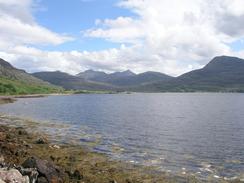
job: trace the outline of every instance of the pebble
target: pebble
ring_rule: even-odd
[[[0,162],[1,164],[4,163],[4,158],[1,154],[0,158]]]
[[[60,146],[56,145],[54,145],[51,147],[58,149],[60,149]]]
[[[219,179],[221,177],[217,175],[214,175],[214,179],[215,178]]]

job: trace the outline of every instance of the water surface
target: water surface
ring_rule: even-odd
[[[68,124],[69,128],[62,129],[48,128],[49,133],[59,132],[60,140],[68,143],[74,141],[84,145],[89,144],[94,151],[105,153],[114,158],[145,165],[153,165],[163,170],[178,173],[193,173],[201,177],[213,176],[228,177],[241,176],[244,172],[244,94],[186,94],[178,93],[171,94],[166,93],[162,94],[143,94],[87,95],[53,96],[42,98],[19,99],[16,103],[0,106],[0,112],[17,116],[28,117],[42,121],[49,121],[57,123]]]

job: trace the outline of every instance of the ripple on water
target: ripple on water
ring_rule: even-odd
[[[42,129],[45,133],[49,133],[51,137],[57,135],[52,139],[65,143],[80,144],[90,147],[95,151],[105,153],[114,158],[121,160],[139,162],[139,164],[155,165],[163,169],[182,174],[182,172],[193,173],[199,176],[216,180],[220,177],[229,179],[235,176],[243,178],[242,174],[244,167],[243,147],[244,135],[244,127],[243,123],[244,117],[244,94],[136,94],[134,95],[98,95],[88,96],[84,95],[53,97],[49,97],[41,99],[28,99],[18,100],[15,104],[5,105],[0,107],[1,111],[16,115],[25,115],[35,119],[41,119],[41,123],[34,123],[26,120],[25,125],[27,128],[37,130]],[[16,123],[22,123],[22,120],[16,118]],[[46,124],[42,119],[48,121]]]

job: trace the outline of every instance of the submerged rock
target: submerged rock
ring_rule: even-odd
[[[34,142],[37,144],[48,144],[48,140],[45,138],[41,137]]]
[[[50,162],[46,160],[42,160],[36,157],[32,157],[30,158],[29,158],[21,165],[25,168],[36,168],[41,178],[42,177],[43,177],[47,179],[49,183],[60,183],[64,181],[64,172],[58,167],[51,162]],[[38,178],[38,183],[39,181],[39,176]],[[42,179],[42,183],[43,181],[45,179]]]

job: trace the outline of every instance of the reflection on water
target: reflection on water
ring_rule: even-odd
[[[52,96],[45,98],[20,99],[17,103],[0,106],[0,112],[13,115],[33,118],[37,120],[51,121],[57,125],[45,123],[39,127],[49,134],[53,134],[59,142],[68,143],[79,143],[99,152],[105,153],[114,158],[138,164],[151,165],[156,166],[164,171],[182,173],[180,174],[193,173],[201,177],[206,177],[211,176],[217,179],[221,177],[230,178],[237,176],[241,176],[244,172],[244,94],[133,94],[129,95],[123,94],[119,95],[84,95],[62,96]]]

